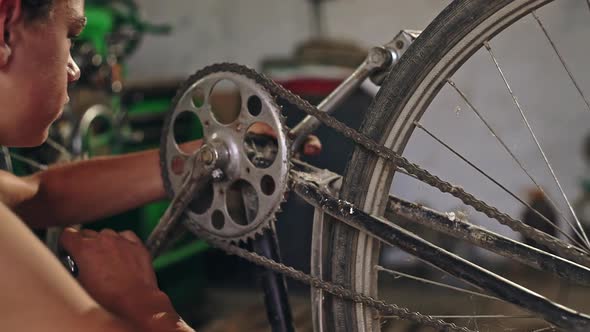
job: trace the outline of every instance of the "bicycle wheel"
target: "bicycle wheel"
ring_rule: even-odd
[[[449,86],[449,79],[479,50],[485,51],[484,43],[491,41],[500,33],[537,9],[548,4],[553,0],[456,0],[445,9],[424,31],[397,63],[377,95],[366,115],[361,131],[372,139],[401,154],[416,131],[417,124],[427,111],[434,112],[429,107],[445,86]],[[378,241],[343,224],[316,213],[314,224],[312,271],[324,278],[372,296],[378,296],[378,272],[374,267],[379,263],[381,245]],[[377,215],[384,215],[395,172],[394,167],[358,146],[354,152],[345,173],[341,196],[365,211]],[[380,331],[382,323],[376,312],[361,305],[341,300],[316,291],[313,295],[314,324],[317,331]],[[562,57],[558,54],[564,68],[587,105],[587,101]],[[551,54],[559,53],[550,39],[553,49],[549,48]],[[518,100],[508,88],[515,104],[520,108]],[[537,25],[536,14],[529,21]],[[540,20],[541,32],[546,32]],[[583,7],[587,6],[585,2],[578,2]]]

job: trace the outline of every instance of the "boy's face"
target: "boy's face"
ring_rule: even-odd
[[[0,71],[0,103],[4,113],[0,120],[0,144],[10,146],[34,146],[42,144],[47,137],[49,127],[61,114],[64,106],[69,100],[67,93],[68,83],[78,80],[80,73],[70,54],[71,39],[81,32],[85,25],[84,0],[54,0],[54,5],[48,17],[31,22],[25,22],[23,15],[8,27],[9,38],[7,43],[13,51],[7,63]]]

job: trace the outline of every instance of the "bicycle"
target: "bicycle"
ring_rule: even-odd
[[[542,188],[452,76],[478,51],[486,53],[498,71],[500,84],[513,104],[557,185],[560,196],[567,197],[502,67],[494,48],[495,37],[525,17],[530,17],[548,41],[575,89],[590,111],[590,106],[581,88],[536,11],[552,0],[455,0],[421,34],[402,32],[390,44],[372,49],[363,65],[318,107],[313,106],[255,71],[237,64],[216,64],[199,71],[180,88],[163,130],[161,149],[162,176],[172,202],[147,244],[154,257],[161,253],[180,224],[222,250],[312,286],[314,327],[316,331],[378,331],[384,319],[404,318],[442,330],[466,331],[470,329],[378,300],[378,273],[387,270],[379,265],[380,247],[384,244],[397,246],[437,268],[482,290],[474,294],[514,304],[547,322],[550,326],[536,331],[560,328],[569,331],[587,331],[590,327],[590,316],[560,305],[443,249],[395,224],[396,219],[408,219],[499,254],[536,269],[551,273],[571,283],[586,286],[590,285],[590,243],[568,200],[568,212],[574,235],[561,231],[565,241],[536,230],[406,159],[402,153],[418,128],[464,161],[461,154],[446,144],[422,122],[423,115],[444,87],[455,93],[498,140],[499,144],[537,187]],[[315,207],[312,274],[307,275],[281,264],[273,232],[273,222],[288,189]],[[454,196],[475,209],[547,247],[552,253],[534,248],[470,223],[449,213],[442,213],[388,194],[395,174],[404,174]],[[358,145],[343,176],[322,170],[292,158],[304,138],[321,123],[332,128]],[[328,114],[348,93],[370,76],[379,84],[385,75],[384,81],[358,132],[348,128]],[[293,331],[283,279],[269,274],[267,282],[269,316],[274,331]],[[197,150],[184,150],[174,131],[176,120],[188,114],[203,124],[205,145]],[[227,120],[219,113],[210,93],[221,80],[233,82],[240,94],[237,112]],[[276,98],[285,100],[310,116],[294,129],[286,129]],[[527,203],[472,162],[467,161],[471,167],[525,207]],[[270,129],[270,135],[259,136],[248,129],[261,121]],[[252,241],[254,252],[246,251],[233,243]]]

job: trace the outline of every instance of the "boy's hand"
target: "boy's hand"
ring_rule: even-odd
[[[67,227],[60,239],[61,245],[74,259],[79,269],[78,280],[90,295],[102,306],[107,310],[136,326],[141,326],[146,332],[153,327],[170,324],[177,325],[180,320],[167,296],[158,289],[156,277],[152,267],[150,255],[139,239],[132,231],[118,232],[108,229],[97,232],[85,229],[79,231]]]
[[[309,135],[303,145],[302,151],[305,156],[316,156],[320,154],[322,149],[322,145],[318,137],[314,135]],[[250,127],[249,131],[256,134],[265,135],[275,138],[277,135],[271,127],[265,123],[261,122],[257,122]]]

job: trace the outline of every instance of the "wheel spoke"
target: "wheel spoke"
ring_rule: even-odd
[[[484,41],[484,46],[488,51],[504,83],[512,98],[514,103],[518,110],[526,126],[538,149],[559,190],[567,205],[583,237],[583,241],[590,247],[590,243],[580,222],[556,175],[554,170],[538,140],[522,108],[510,86],[495,56],[489,43]]]
[[[530,12],[538,24],[560,61],[564,69],[567,73],[572,83],[575,87],[580,96],[583,100],[587,108],[590,112],[590,103],[585,96],[577,81],[575,79],[572,73],[551,37],[543,24],[540,19],[534,11]],[[587,2],[590,7],[590,0],[587,0]]]
[[[509,155],[510,155],[512,159],[527,176],[540,192],[548,199],[552,206],[552,207],[556,209],[562,220],[564,220],[572,229],[577,236],[581,239],[583,238],[578,229],[569,218],[566,217],[564,212],[546,192],[534,178],[528,170],[520,160],[511,150],[501,137],[497,134],[493,128],[469,99],[458,87],[452,80],[448,79],[447,82],[460,96],[469,107],[484,124],[492,135]],[[584,241],[584,245],[588,246]]]
[[[553,222],[515,194],[484,171],[479,167],[474,164],[458,152],[443,141],[420,123],[418,122],[414,122],[415,125],[448,150],[466,163],[488,179],[523,205],[535,213],[539,217],[567,238],[573,243],[581,244],[574,239]]]
[[[489,299],[500,301],[503,301],[496,297],[492,296],[479,292],[477,292],[461,288],[430,280],[411,275],[407,274],[387,268],[378,265],[374,268],[378,271],[384,272],[395,276],[402,277],[410,279],[424,283],[441,287],[447,289],[455,290],[456,291]]]

